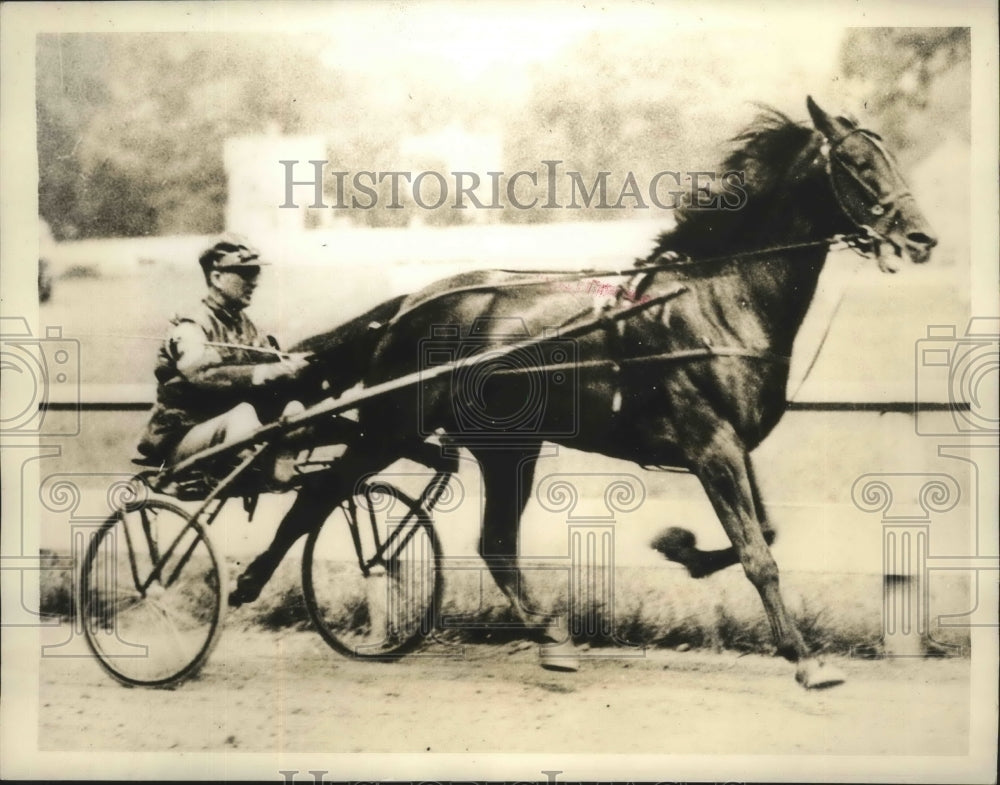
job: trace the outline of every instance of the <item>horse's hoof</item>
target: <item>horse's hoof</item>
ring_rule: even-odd
[[[696,541],[695,535],[688,530],[677,527],[670,527],[658,535],[651,543],[651,547],[669,560],[684,563],[685,559],[695,547]]]
[[[228,604],[230,608],[238,608],[245,604],[253,602],[258,599],[264,585],[246,574],[238,576],[236,588],[231,591],[228,596]]]
[[[579,670],[579,655],[572,641],[568,639],[560,643],[545,644],[540,647],[540,663],[542,668],[549,670],[567,672],[574,672]]]
[[[814,658],[810,658],[800,662],[796,672],[796,679],[805,689],[824,689],[839,685],[846,681],[846,676],[837,668]]]
[[[651,543],[651,547],[659,552],[668,560],[678,563],[687,569],[690,576],[694,578],[702,578],[711,574],[718,568],[712,566],[710,562],[706,561],[704,552],[700,551],[695,547],[696,543],[695,535],[688,530],[677,527],[670,527],[655,538]]]

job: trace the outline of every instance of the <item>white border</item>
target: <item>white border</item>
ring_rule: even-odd
[[[684,779],[807,781],[995,782],[997,723],[997,630],[973,629],[972,742],[968,757],[501,755],[278,755],[250,753],[183,754],[41,753],[37,751],[37,631],[7,628],[3,634],[2,776],[30,778],[115,778],[157,777],[238,779],[256,777],[278,780],[278,769],[327,769],[339,779],[366,779],[391,773],[395,779],[539,779],[541,770],[562,770],[559,780]],[[313,29],[335,10],[327,5],[291,2],[220,2],[214,3],[4,3],[0,8],[0,50],[2,82],[0,97],[0,308],[3,314],[37,318],[34,267],[18,260],[36,258],[37,168],[35,161],[34,37],[37,32],[195,31],[200,30],[267,31]],[[757,27],[796,25],[806,37],[811,28],[822,26],[969,26],[973,28],[973,148],[972,217],[973,249],[972,314],[998,315],[998,130],[997,7],[990,0],[954,4],[925,2],[855,3],[848,6],[827,2],[741,4],[703,0],[674,4],[670,14],[679,26],[719,25]],[[476,13],[470,7],[439,4],[443,13]],[[543,15],[551,3],[525,7],[525,13]],[[651,9],[637,4],[630,6],[639,19]],[[386,9],[405,14],[407,6],[393,3]],[[8,495],[17,478],[3,479]]]

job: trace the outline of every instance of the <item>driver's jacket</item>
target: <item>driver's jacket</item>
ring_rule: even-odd
[[[261,363],[275,361],[277,357],[268,342],[242,310],[227,309],[224,303],[210,295],[191,311],[174,317],[168,334],[158,354],[155,373],[158,384],[156,405],[137,449],[147,458],[165,460],[191,427],[226,412],[241,402],[248,401],[258,406],[267,400],[260,395],[265,391],[253,383],[254,368]],[[269,351],[255,352],[251,347],[265,348]],[[257,411],[265,420],[267,413]]]

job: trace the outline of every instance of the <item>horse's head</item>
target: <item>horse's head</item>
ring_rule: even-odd
[[[913,262],[921,263],[927,261],[937,241],[903,178],[895,161],[877,134],[858,126],[854,119],[842,116],[831,117],[809,97],[807,105],[815,127],[826,139],[823,149],[832,188],[837,202],[848,219],[857,227],[872,232],[880,242],[878,256],[880,269],[884,272],[898,271],[897,259],[905,252]]]

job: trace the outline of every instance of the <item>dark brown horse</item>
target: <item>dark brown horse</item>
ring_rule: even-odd
[[[798,664],[796,678],[806,687],[827,687],[844,679],[810,654],[781,597],[777,567],[768,547],[775,537],[761,500],[749,454],[773,430],[786,408],[787,359],[814,292],[833,236],[864,230],[883,270],[890,271],[903,253],[916,262],[926,261],[936,241],[880,139],[848,118],[830,116],[808,99],[814,129],[767,109],[738,137],[722,168],[745,173],[746,204],[737,210],[682,208],[675,229],[661,236],[653,252],[622,285],[654,303],[618,321],[610,317],[631,304],[622,301],[605,309],[605,326],[572,339],[553,337],[518,356],[406,388],[361,410],[362,437],[346,453],[344,479],[382,468],[397,457],[405,440],[421,440],[437,428],[476,456],[484,478],[485,506],[480,549],[496,581],[538,641],[558,642],[566,637],[550,618],[540,623],[518,564],[518,522],[531,493],[535,463],[544,440],[643,464],[687,468],[699,478],[733,546],[716,552],[697,549],[692,533],[672,527],[659,536],[652,546],[699,578],[739,562],[759,592],[780,654]],[[300,347],[315,351],[336,392],[361,380],[367,387],[445,361],[580,323],[594,314],[593,298],[566,290],[548,278],[484,271],[448,278],[410,297],[392,301]],[[345,490],[328,485],[303,488],[270,547],[248,570],[234,593],[236,602],[254,597],[295,538],[325,518]]]

